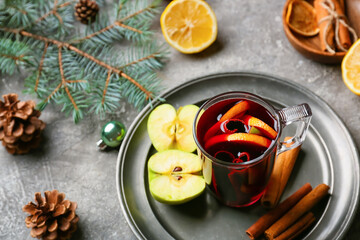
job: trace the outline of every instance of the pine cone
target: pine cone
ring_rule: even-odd
[[[9,94],[3,96],[4,102],[0,101],[0,141],[2,141],[2,145],[6,147],[7,151],[12,154],[23,154],[38,146],[41,139],[41,132],[45,127],[45,123],[37,118],[41,115],[40,111],[34,109],[35,105],[35,102],[30,100],[25,102],[18,100],[18,94]]]
[[[75,6],[75,15],[77,19],[78,20],[84,24],[88,24],[90,22],[88,21],[93,22],[94,21],[99,10],[99,7],[95,1],[87,0],[79,0],[79,1]]]
[[[65,200],[65,193],[60,193],[56,190],[44,192],[45,198],[42,197],[40,192],[35,193],[35,200],[37,204],[30,202],[23,207],[23,211],[28,213],[31,215],[26,217],[25,222],[27,227],[31,229],[30,235],[35,238],[47,240],[52,240],[56,239],[65,240],[70,238],[72,234],[76,231],[79,218],[75,212],[78,203]]]

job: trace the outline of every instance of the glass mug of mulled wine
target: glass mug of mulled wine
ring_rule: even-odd
[[[202,172],[208,188],[212,194],[221,202],[228,206],[235,207],[243,207],[251,205],[260,199],[266,188],[277,155],[283,152],[298,146],[304,141],[312,114],[308,104],[303,104],[278,110],[262,98],[254,94],[246,92],[228,92],[216,96],[205,102],[200,108],[195,118],[193,128],[193,134],[197,147],[197,151],[203,165]],[[282,128],[296,122],[296,135],[284,142],[280,140]]]

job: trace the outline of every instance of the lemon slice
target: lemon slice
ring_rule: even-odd
[[[346,54],[342,62],[341,68],[342,70],[342,77],[345,84],[352,92],[358,95],[360,95],[360,40],[357,40],[351,47]]]
[[[207,48],[215,41],[217,34],[217,24],[216,17],[212,9],[205,1],[199,0],[177,0],[171,2],[165,9],[161,16],[160,21],[162,31],[166,41],[173,47],[179,51],[186,54],[197,53]]]
[[[303,0],[295,0],[290,2],[288,6],[286,18],[286,22],[290,28],[295,32],[301,35],[309,37],[315,35],[319,33],[318,23],[317,22],[315,9],[312,5],[307,2]]]

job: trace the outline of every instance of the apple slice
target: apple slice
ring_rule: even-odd
[[[176,142],[176,148],[187,152],[193,152],[195,151],[197,147],[193,137],[193,123],[196,115],[199,109],[199,107],[195,105],[187,105],[183,107],[178,108],[177,115],[178,116],[176,124],[176,132],[175,136]]]
[[[252,134],[261,135],[261,131],[255,127],[253,126],[252,126],[249,131],[248,133]]]
[[[148,163],[149,183],[149,188],[152,196],[159,202],[170,204],[179,204],[184,203],[200,195],[205,190],[205,179],[199,174],[202,169],[202,164],[200,158],[195,154],[177,150],[165,150],[167,151],[158,152],[151,156]]]
[[[246,133],[234,133],[232,134],[223,134],[215,136],[209,139],[205,144],[205,148],[206,150],[217,144],[230,141],[230,142],[234,142],[242,144],[251,144],[253,145],[262,147],[267,148],[270,146],[271,142],[271,140],[270,140],[265,137],[259,135]]]
[[[275,139],[277,135],[277,132],[271,127],[267,124],[261,120],[255,117],[248,115],[244,115],[241,119],[244,121],[245,125],[249,125],[250,126],[255,127],[265,136],[271,139]]]
[[[150,139],[152,143],[157,151],[163,151],[169,149],[177,149],[182,150],[188,152],[192,152],[196,150],[196,144],[193,138],[192,133],[192,126],[194,119],[199,107],[195,105],[187,105],[183,107],[180,107],[177,112],[171,104],[162,104],[157,107],[150,113],[147,124],[147,128]]]

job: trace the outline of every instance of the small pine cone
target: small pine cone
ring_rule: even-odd
[[[76,214],[77,203],[65,199],[65,193],[60,193],[56,190],[44,192],[45,198],[42,197],[40,192],[35,193],[35,202],[37,203],[30,202],[23,207],[23,211],[28,213],[31,215],[26,217],[25,222],[27,227],[31,229],[30,235],[35,238],[47,240],[63,240],[70,239],[72,234],[76,231],[79,218]]]
[[[40,111],[34,109],[35,107],[35,102],[30,100],[28,101],[18,101],[18,94],[9,94],[3,96],[4,102],[0,101],[0,141],[2,141],[2,145],[6,147],[7,151],[12,154],[23,154],[28,152],[32,149],[38,147],[41,139],[41,135],[42,131],[45,127],[45,123],[38,119],[41,113]]]
[[[79,1],[75,6],[75,13],[76,19],[83,23],[83,24],[87,24],[94,21],[99,10],[99,6],[98,5],[95,1],[87,0],[79,0]]]

